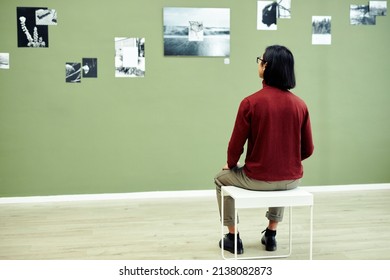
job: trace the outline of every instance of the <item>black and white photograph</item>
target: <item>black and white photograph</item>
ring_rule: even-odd
[[[369,5],[350,5],[350,24],[353,25],[375,25],[376,23],[376,16],[370,13],[370,10]]]
[[[82,77],[85,78],[97,78],[97,58],[83,58],[82,61]]]
[[[49,48],[48,35],[48,25],[38,25],[36,22],[36,10],[47,10],[47,7],[17,7],[17,27],[18,43],[18,47],[35,48]]]
[[[315,45],[331,45],[331,16],[313,16],[312,19],[312,44]]]
[[[35,11],[36,15],[36,24],[39,25],[57,25],[57,13],[55,9],[39,9]]]
[[[145,77],[145,38],[115,37],[115,77]]]
[[[81,81],[81,63],[77,62],[67,62],[65,66],[66,79],[65,79],[67,83],[80,83]]]
[[[284,19],[291,19],[291,0],[281,0],[277,1],[277,18]]]
[[[258,1],[257,4],[257,30],[277,30],[277,17],[278,3],[273,1]]]
[[[0,69],[8,69],[10,68],[9,61],[9,53],[0,53]]]
[[[226,57],[230,57],[230,9],[226,8],[188,8],[166,7],[163,11],[164,39],[164,56],[205,56]]]
[[[369,1],[369,10],[371,15],[378,16],[386,16],[387,14],[387,1]]]

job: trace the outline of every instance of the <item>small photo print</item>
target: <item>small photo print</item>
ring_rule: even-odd
[[[273,1],[258,1],[257,4],[257,30],[277,30],[277,15],[278,3]]]
[[[375,25],[376,23],[376,16],[371,14],[370,11],[369,5],[350,5],[350,24],[353,25]]]
[[[67,62],[65,66],[66,74],[66,82],[69,83],[80,83],[81,81],[81,63],[75,62]]]
[[[330,45],[331,43],[331,16],[313,16],[312,19],[312,44],[315,45]]]
[[[9,53],[0,53],[0,69],[8,69],[10,68],[9,61]]]
[[[371,15],[378,16],[386,16],[387,14],[387,1],[369,1],[369,10]]]
[[[276,4],[278,4],[277,9],[277,17],[283,19],[291,19],[291,0],[281,0]]]
[[[145,38],[135,38],[119,37],[115,37],[115,77],[145,77]]]
[[[38,25],[36,22],[36,10],[47,10],[47,8],[43,8],[39,7],[35,8],[29,7],[17,7],[17,27],[18,43],[18,47],[39,48],[45,48],[49,47],[48,36],[48,25]]]
[[[85,78],[97,78],[97,58],[83,58],[82,61],[82,77]]]
[[[57,14],[55,9],[37,9],[35,12],[35,16],[36,16],[35,20],[37,25],[57,25]]]

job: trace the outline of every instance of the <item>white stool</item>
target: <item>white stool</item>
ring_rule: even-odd
[[[235,227],[237,230],[238,213],[238,209],[258,208],[279,207],[289,207],[289,253],[286,255],[258,256],[254,257],[245,257],[237,258],[237,235],[235,235],[235,241],[234,258],[229,259],[249,259],[272,258],[281,258],[290,256],[292,252],[292,206],[310,206],[310,247],[309,251],[310,261],[312,258],[313,224],[313,195],[299,187],[291,190],[281,191],[256,191],[248,190],[232,186],[221,186],[221,213],[224,214],[224,196],[229,196],[233,198],[235,203]],[[221,219],[221,224],[222,240],[224,237],[224,233],[223,216]],[[222,257],[225,259],[224,253],[223,242],[222,243],[221,249]]]

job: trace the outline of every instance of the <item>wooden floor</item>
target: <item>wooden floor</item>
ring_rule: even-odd
[[[205,260],[222,259],[218,243],[221,233],[215,197],[200,198],[152,199],[148,200],[132,199],[99,201],[9,204],[0,205],[0,260],[43,260],[54,259],[99,260],[178,260],[201,259]],[[390,259],[390,190],[375,190],[371,191],[336,192],[314,193],[314,224],[313,259],[328,260],[351,260]],[[266,253],[260,243],[261,232],[266,226],[265,209],[240,211],[240,233],[245,249],[245,257]],[[295,207],[293,211],[293,253],[288,259],[296,260],[307,259],[309,255],[309,223],[310,211],[308,207]],[[288,212],[286,211],[285,221],[280,224],[277,237],[279,253],[288,248]]]

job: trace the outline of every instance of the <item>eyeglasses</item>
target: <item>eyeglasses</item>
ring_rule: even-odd
[[[261,61],[263,63],[267,62],[266,61],[260,57],[258,57],[257,56],[256,61],[258,65],[259,61]]]

